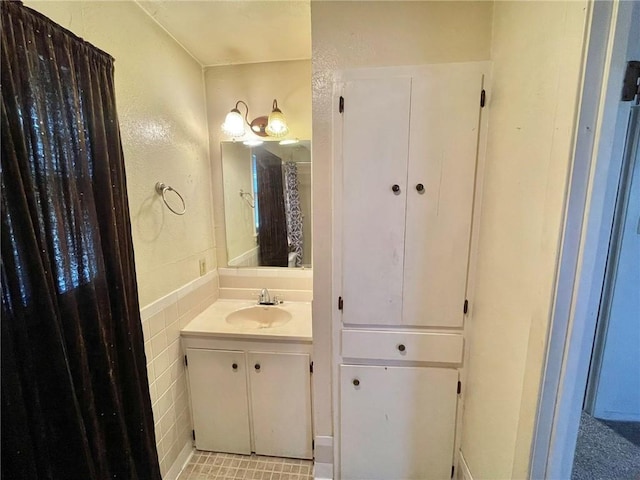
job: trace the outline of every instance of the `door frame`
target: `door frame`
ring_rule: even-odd
[[[620,103],[621,86],[632,37],[640,35],[631,18],[640,25],[640,2],[590,2],[584,71],[574,147],[574,156],[565,207],[565,221],[556,277],[556,287],[531,453],[530,478],[570,478],[594,338],[615,206],[615,201],[621,170],[630,103]]]

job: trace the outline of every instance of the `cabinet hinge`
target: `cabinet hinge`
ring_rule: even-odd
[[[314,362],[310,362],[310,373],[313,373],[314,369]]]
[[[455,467],[452,464],[451,471],[451,478],[455,477],[454,476]]]
[[[192,437],[195,442],[196,438],[195,430],[192,430]]]
[[[312,439],[312,450],[316,449],[315,448],[315,440]]]
[[[342,96],[340,96],[339,101],[339,113],[343,113],[344,111],[344,97]]]
[[[468,312],[468,301],[466,298],[463,305],[463,313],[466,315]]]
[[[485,106],[486,97],[486,93],[484,89],[482,89],[480,97],[480,104],[481,108]]]
[[[461,392],[461,381],[458,381],[457,384],[457,394],[460,394]]]
[[[188,366],[188,360],[187,355],[184,355],[184,362],[185,366]]]
[[[339,310],[343,310],[343,304],[344,306],[343,298],[340,296],[338,300],[338,308]]]
[[[621,100],[624,101],[633,101],[637,95],[640,95],[640,87],[639,83],[640,77],[640,61],[629,61],[628,63],[623,82],[623,86]]]

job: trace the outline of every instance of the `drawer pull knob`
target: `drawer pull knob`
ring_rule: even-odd
[[[399,346],[398,344],[398,349],[400,352],[404,352],[406,349],[405,345],[404,344],[400,344]]]
[[[419,183],[416,185],[416,189],[418,193],[424,193],[425,189],[423,184]]]
[[[255,370],[259,371],[261,367],[259,363],[255,364],[254,369],[255,367]]]
[[[232,369],[235,370],[239,369],[238,368],[238,364],[237,363],[233,363],[232,365]]]
[[[354,379],[353,381],[353,385],[357,387],[358,385],[359,387],[360,383],[359,379]]]
[[[397,196],[400,192],[400,186],[396,184],[395,183],[392,187],[392,190]]]

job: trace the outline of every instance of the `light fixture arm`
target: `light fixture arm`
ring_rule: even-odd
[[[238,108],[238,107],[241,103],[245,108],[245,113],[244,117],[246,124],[250,126],[250,122],[248,120],[248,113],[249,109],[247,104],[244,101],[240,100],[236,103],[234,110],[238,111],[239,114],[240,112]]]

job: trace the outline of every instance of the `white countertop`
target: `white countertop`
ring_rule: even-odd
[[[181,335],[191,337],[198,336],[221,337],[227,338],[232,337],[238,339],[248,338],[262,340],[278,340],[312,342],[311,302],[286,302],[276,306],[292,314],[292,319],[283,325],[266,328],[255,327],[246,325],[234,325],[227,323],[225,319],[227,315],[239,309],[256,305],[255,300],[233,300],[219,299],[191,321],[181,331]]]

